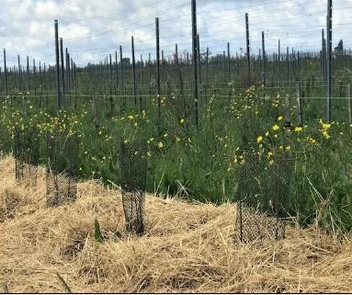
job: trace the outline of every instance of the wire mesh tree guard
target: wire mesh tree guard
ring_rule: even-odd
[[[132,142],[122,142],[121,147],[120,160],[122,195],[122,200],[126,224],[126,231],[130,233],[135,233],[141,236],[144,232],[144,218],[145,196],[147,173],[147,141],[134,141]]]
[[[291,155],[285,152],[273,158],[272,164],[268,166],[261,157],[260,158],[255,150],[248,149],[245,153],[245,163],[240,167],[238,177],[239,177],[238,188],[236,198],[237,202],[236,219],[236,239],[242,242],[248,242],[256,240],[276,240],[285,238],[285,220],[288,216],[286,210],[289,201],[290,181],[292,169],[291,164]]]
[[[54,133],[46,135],[47,155],[48,162],[46,172],[46,183],[47,205],[49,207],[56,207],[61,205],[66,202],[72,202],[76,200],[77,192],[77,178],[79,166],[78,158],[79,156],[79,140],[78,135],[60,131],[55,131]]]
[[[34,126],[25,128],[16,127],[14,131],[14,146],[15,168],[15,176],[16,180],[24,181],[28,185],[35,185],[37,180],[37,169],[39,161],[39,134],[38,129]]]

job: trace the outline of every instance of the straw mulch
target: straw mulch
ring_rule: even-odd
[[[279,292],[352,292],[352,240],[338,239],[313,228],[303,230],[292,227],[288,228],[286,239],[278,241],[254,242],[246,244],[234,242],[235,207],[232,203],[216,207],[210,204],[194,204],[175,199],[161,199],[151,195],[146,196],[146,234],[140,237],[126,235],[120,191],[103,188],[96,180],[78,184],[78,197],[76,202],[56,208],[47,208],[45,194],[45,178],[44,169],[40,167],[36,185],[15,181],[13,157],[4,157],[0,162],[1,237],[0,242],[0,289],[16,292],[67,292],[64,281],[72,292]],[[98,243],[94,237],[94,218],[99,220],[106,243]],[[121,234],[120,238],[113,234],[117,231]]]

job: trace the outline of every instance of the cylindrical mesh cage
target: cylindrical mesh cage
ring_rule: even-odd
[[[147,141],[133,141],[135,142],[123,143],[121,145],[120,162],[122,194],[122,200],[126,223],[126,230],[129,232],[133,232],[139,235],[144,234],[144,220],[143,220],[145,201],[145,194],[147,174]]]
[[[79,154],[79,139],[77,135],[58,131],[51,134],[47,134],[46,138],[47,144],[47,157],[48,161],[47,166],[46,180],[47,192],[47,205],[50,207],[55,207],[67,202],[73,201],[76,199],[77,191],[77,178],[79,166],[78,158]]]
[[[266,164],[263,159],[259,157],[257,151],[248,149],[245,153],[245,163],[240,167],[238,177],[238,188],[236,198],[237,202],[236,219],[236,239],[246,243],[255,240],[273,239],[275,240],[284,238],[285,234],[285,225],[284,220],[287,216],[286,208],[289,201],[289,189],[291,173],[292,169],[289,154],[285,153],[274,157],[271,165]]]
[[[25,181],[29,184],[35,185],[37,178],[37,168],[39,161],[39,133],[37,127],[29,127],[24,129],[17,127],[14,132],[14,146],[15,168],[15,176],[17,180],[21,180]]]

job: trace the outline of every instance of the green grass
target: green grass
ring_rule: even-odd
[[[295,217],[301,225],[317,222],[324,228],[336,232],[346,232],[352,230],[352,128],[347,122],[347,110],[343,106],[344,101],[334,101],[333,117],[341,120],[334,120],[329,127],[321,120],[324,116],[324,101],[306,98],[303,106],[304,126],[298,129],[297,107],[294,88],[281,87],[271,90],[255,85],[242,92],[236,88],[234,83],[230,83],[225,87],[208,89],[208,97],[199,100],[199,129],[195,127],[194,103],[189,95],[184,99],[176,85],[170,86],[169,96],[161,96],[161,119],[158,118],[157,99],[152,96],[143,101],[143,111],[135,107],[133,99],[127,98],[126,106],[123,97],[115,98],[115,112],[111,113],[109,96],[105,94],[96,95],[96,112],[91,111],[93,97],[79,96],[71,98],[80,104],[75,110],[71,104],[66,111],[62,111],[56,116],[53,111],[54,103],[46,108],[38,108],[37,100],[24,100],[18,95],[13,95],[2,101],[1,126],[2,150],[11,151],[13,147],[12,133],[16,127],[26,129],[30,126],[39,126],[41,163],[46,163],[44,134],[59,130],[68,136],[77,135],[80,141],[79,160],[79,175],[80,179],[99,178],[106,184],[120,184],[119,150],[121,141],[148,140],[148,166],[147,191],[161,194],[217,203],[236,200],[242,187],[243,178],[250,178],[262,201],[272,200],[277,203],[284,204],[286,213]],[[311,96],[323,96],[320,88],[310,87]],[[287,132],[285,117],[290,116],[291,130]],[[290,98],[290,109],[284,107],[287,94]],[[88,84],[81,75],[81,88]],[[27,110],[27,117],[22,115],[22,109]],[[287,178],[283,182],[282,175]]]

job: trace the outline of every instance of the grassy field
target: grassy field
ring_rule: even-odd
[[[47,164],[46,141],[47,134],[54,136],[75,137],[79,143],[77,175],[81,180],[94,178],[102,181],[105,185],[120,184],[121,170],[118,162],[121,143],[144,139],[148,145],[148,164],[147,191],[162,196],[174,196],[219,204],[239,199],[239,185],[243,178],[252,178],[262,200],[274,199],[285,207],[286,215],[293,217],[303,226],[311,224],[316,218],[322,227],[333,232],[349,232],[352,228],[352,127],[348,121],[347,102],[347,83],[352,83],[352,72],[347,67],[350,56],[334,60],[333,82],[332,121],[326,123],[324,89],[320,77],[320,59],[302,57],[299,64],[295,61],[272,61],[267,63],[267,87],[262,87],[260,80],[260,61],[253,60],[253,85],[249,86],[245,71],[245,58],[233,59],[231,76],[226,76],[226,61],[211,61],[207,70],[203,63],[202,70],[201,94],[198,103],[198,129],[196,125],[195,106],[192,91],[191,64],[162,63],[162,94],[160,98],[160,118],[153,79],[153,66],[138,67],[137,95],[135,99],[132,94],[131,69],[126,67],[124,74],[124,84],[109,72],[109,65],[93,66],[77,69],[70,94],[64,97],[64,109],[56,113],[55,78],[53,70],[37,76],[26,92],[16,87],[16,74],[11,75],[12,90],[10,95],[1,98],[1,149],[6,153],[14,151],[14,130],[32,132],[39,145],[38,157],[41,164]],[[299,124],[298,109],[295,79],[301,80],[301,97],[303,124]],[[285,175],[285,180],[280,179],[279,175]]]

